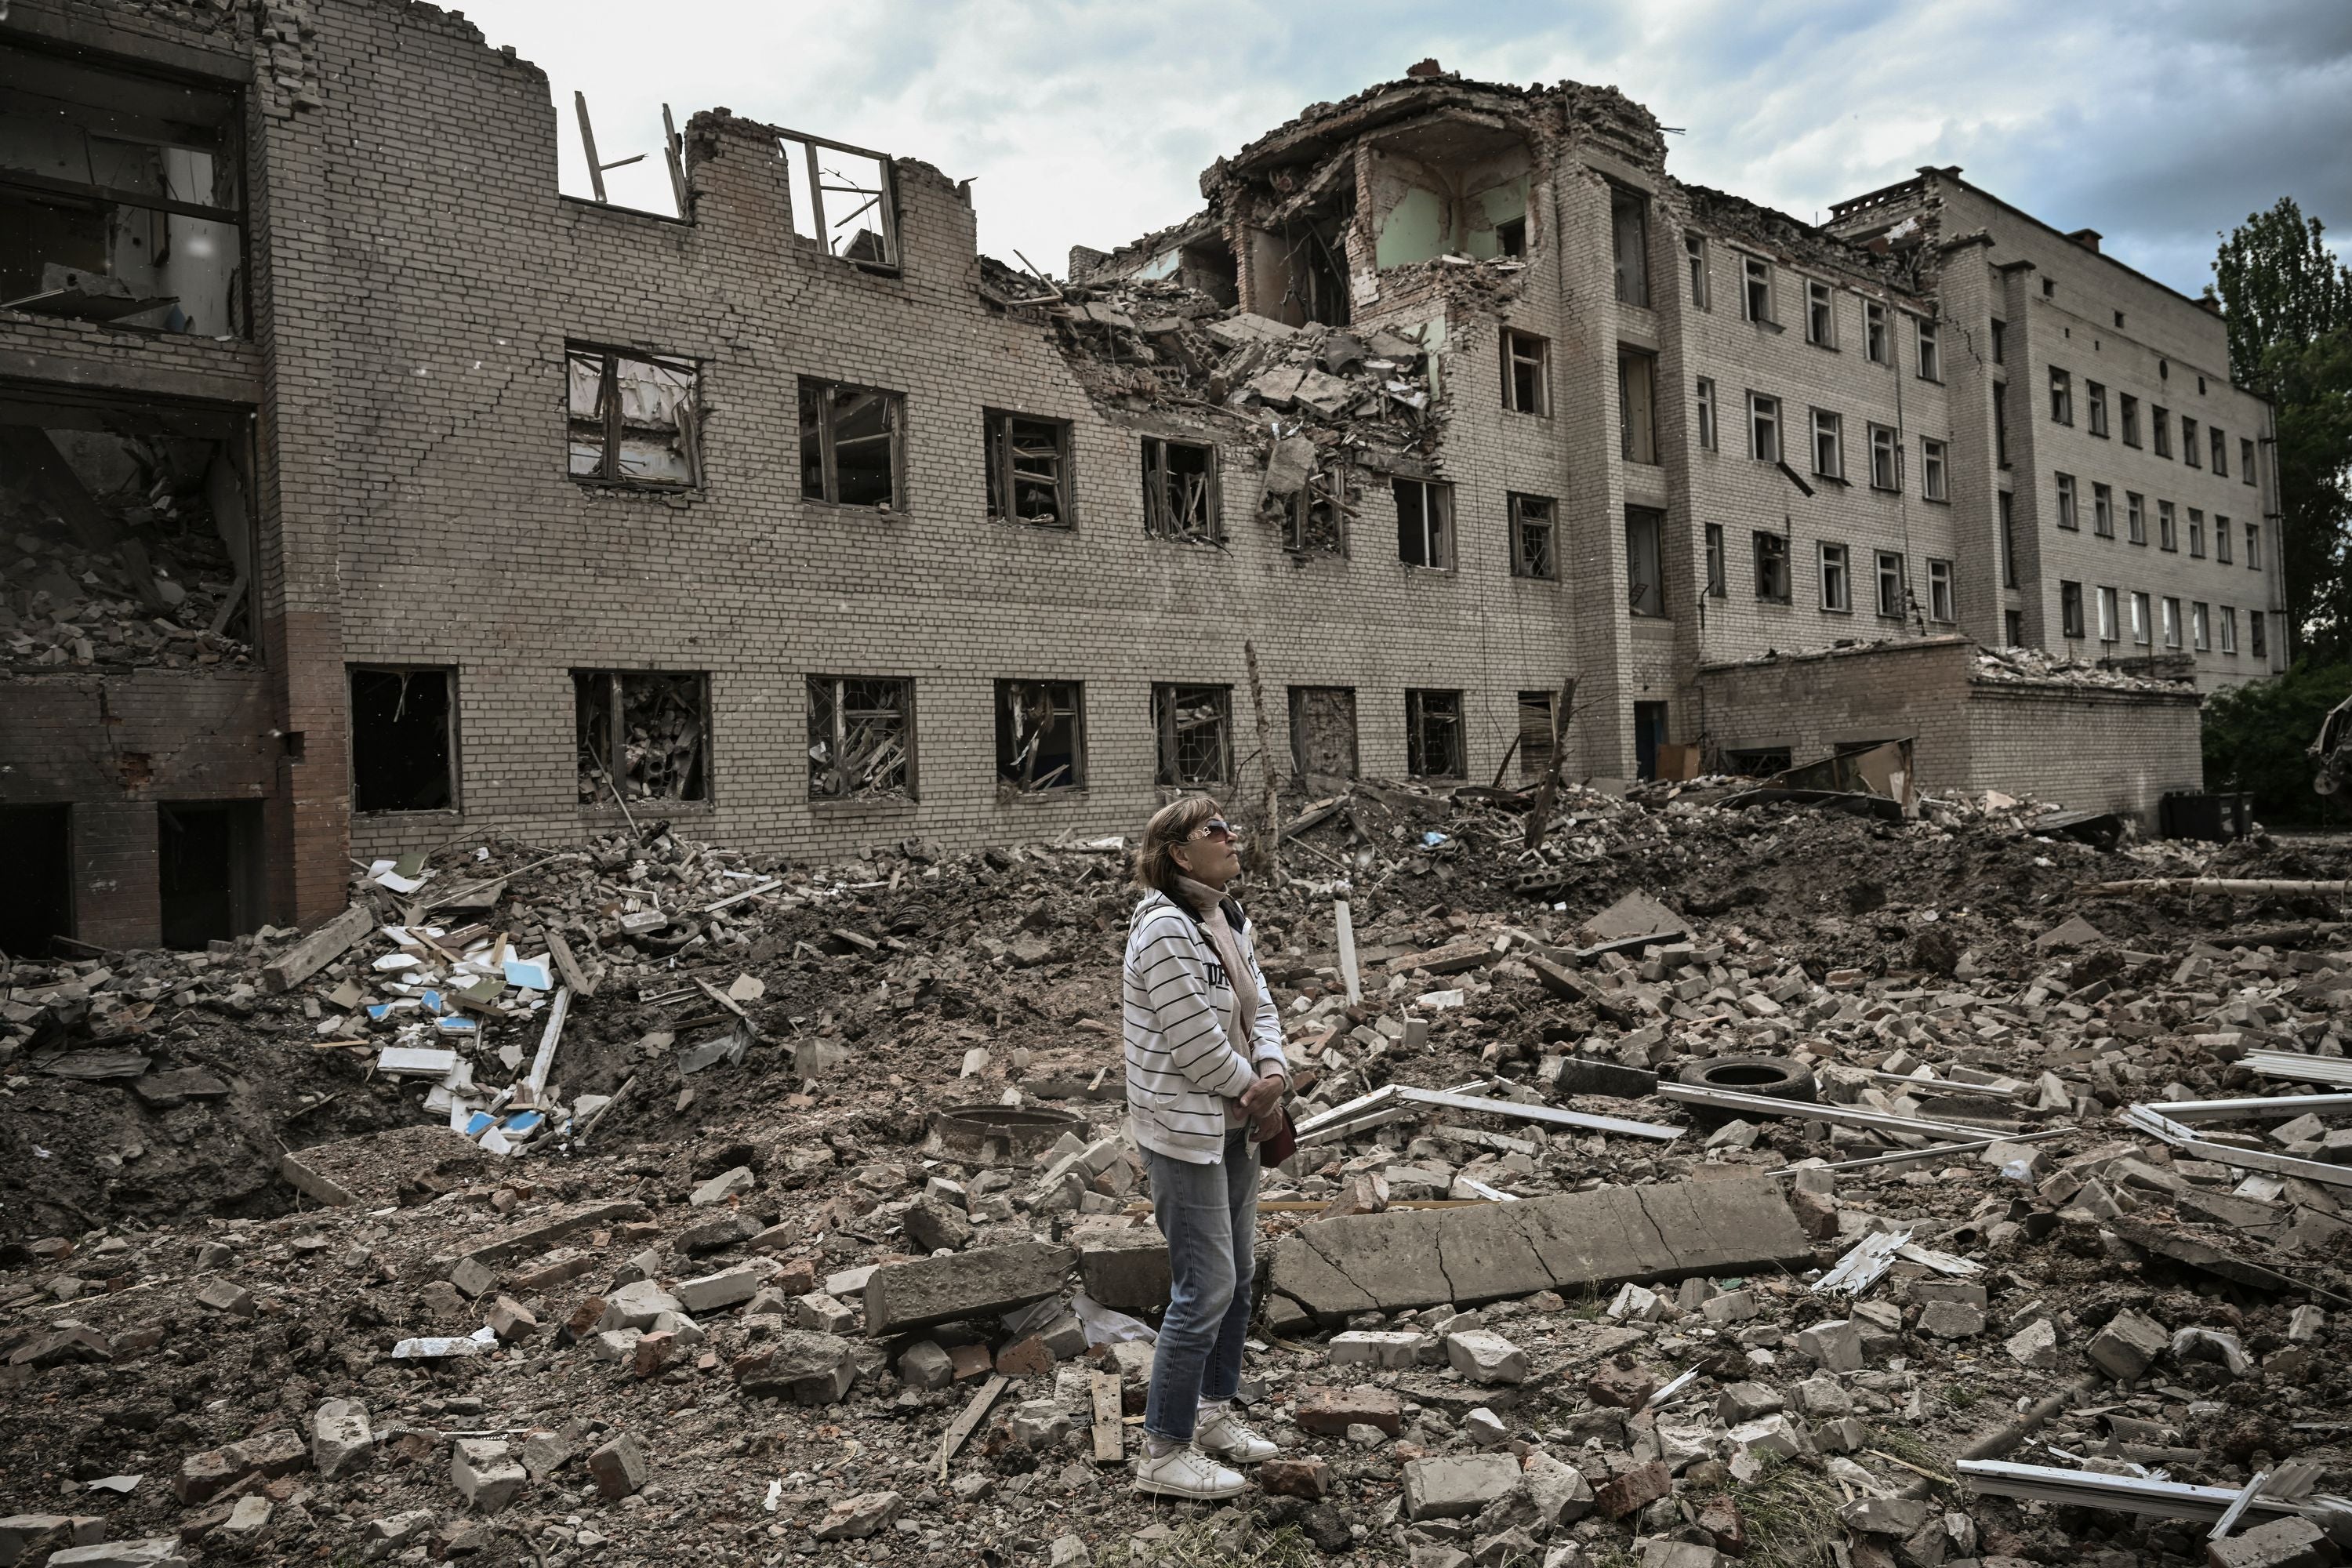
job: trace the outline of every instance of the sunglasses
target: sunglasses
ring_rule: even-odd
[[[1221,818],[1213,818],[1195,829],[1191,837],[1196,839],[1212,836],[1222,837],[1229,842],[1237,841],[1241,835],[1239,830],[1234,826]]]

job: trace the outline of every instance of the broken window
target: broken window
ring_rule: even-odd
[[[1084,787],[1082,687],[1078,682],[1000,680],[996,682],[996,742],[997,773],[1001,792],[1025,794]]]
[[[1696,412],[1698,445],[1702,449],[1712,450],[1717,448],[1718,437],[1717,426],[1717,416],[1716,384],[1712,378],[1701,377],[1696,380]]]
[[[1146,533],[1153,537],[1216,543],[1223,540],[1217,482],[1216,451],[1214,446],[1145,437],[1141,444],[1142,479]]]
[[[1809,280],[1807,286],[1806,339],[1809,343],[1828,348],[1836,347],[1832,289],[1825,281]]]
[[[1397,514],[1400,559],[1405,564],[1440,570],[1452,568],[1453,497],[1451,484],[1397,477],[1391,479]]]
[[[2097,635],[2102,644],[2114,644],[2118,638],[2118,601],[2116,589],[2111,586],[2100,586],[2096,593]]]
[[[2072,475],[2061,473],[2055,475],[2056,500],[2056,527],[2062,530],[2075,531],[2079,528],[2075,479]]]
[[[1349,521],[1356,514],[1361,492],[1353,466],[1341,459],[1310,468],[1295,493],[1269,499],[1281,511],[1284,548],[1293,553],[1347,555]]]
[[[2214,521],[2215,559],[2218,563],[2227,564],[2233,563],[2233,531],[2229,517],[2217,513]]]
[[[31,47],[16,33],[0,52],[0,309],[152,331],[228,338],[247,333],[244,270],[242,105],[236,90],[149,76]]]
[[[1843,613],[1852,611],[1851,577],[1848,547],[1843,544],[1823,542],[1820,547],[1821,607],[1825,611]]]
[[[2070,426],[2074,423],[2070,373],[2053,366],[2049,371],[2050,417],[2053,423]]]
[[[1505,380],[1504,390],[1505,407],[1510,411],[1541,416],[1549,414],[1548,389],[1548,341],[1536,335],[1506,327],[1502,333]]]
[[[2267,658],[2266,634],[2267,612],[2250,607],[2247,617],[2250,654],[2256,658]]]
[[[2004,587],[2014,588],[2019,587],[2014,526],[2013,493],[2008,490],[1997,491],[1997,521],[1999,535],[1999,549]]]
[[[1685,238],[1692,306],[1698,310],[1711,310],[1706,240],[1701,235],[1686,232]]]
[[[1630,613],[1642,617],[1662,617],[1667,613],[1663,581],[1663,530],[1665,514],[1651,508],[1627,507],[1625,523]]]
[[[350,671],[352,807],[355,813],[448,810],[456,805],[454,672],[439,668],[356,667]]]
[[[1929,618],[1938,623],[1948,624],[1956,620],[1956,606],[1953,563],[1950,560],[1932,559],[1927,563]]]
[[[1309,791],[1320,793],[1358,777],[1358,748],[1355,691],[1351,689],[1336,687],[1292,687],[1288,694],[1291,737],[1295,769]]]
[[[2181,646],[2181,626],[2180,602],[2177,597],[2168,596],[2161,600],[2163,646],[2170,649],[2179,649]]]
[[[2237,615],[2234,606],[2223,605],[2219,607],[2219,650],[2225,654],[2234,655],[2238,652],[2237,642]]]
[[[2118,416],[2120,426],[2120,438],[2126,445],[2136,448],[2141,446],[2138,398],[2128,395],[2118,395]]]
[[[2193,558],[2202,558],[2205,552],[2204,541],[2204,515],[2201,509],[2189,508],[2188,512],[2188,527],[2189,554]]]
[[[2178,550],[2178,537],[2175,503],[2169,500],[2159,500],[2158,504],[2158,542],[2159,550],[2173,552]]]
[[[1407,711],[1408,772],[1412,777],[1431,779],[1456,779],[1465,776],[1461,691],[1410,689],[1405,692]]]
[[[2106,437],[2109,434],[2106,390],[2103,384],[2086,380],[2085,390],[2089,432],[2093,437]]]
[[[2191,647],[2196,651],[2210,651],[2210,647],[2209,605],[2204,602],[2192,602],[2189,607],[2190,615]]]
[[[1997,466],[2006,470],[2011,465],[2009,457],[2006,383],[1998,381],[1991,384]]]
[[[809,795],[813,800],[911,800],[917,798],[913,748],[913,682],[908,679],[814,676],[808,679]]]
[[[1896,491],[1900,487],[1898,461],[1899,450],[1897,433],[1890,427],[1872,424],[1869,427],[1871,482],[1874,489]]]
[[[1621,456],[1628,462],[1654,464],[1660,461],[1655,429],[1655,357],[1647,353],[1621,349],[1619,356],[1621,432]]]
[[[1940,440],[1922,437],[1923,499],[1939,501],[1948,500],[1947,472],[1947,444]]]
[[[2182,459],[2189,468],[2202,467],[2198,434],[2198,422],[2193,418],[2184,416],[2181,420],[2182,449]]]
[[[1886,307],[1877,301],[1865,301],[1864,308],[1865,332],[1865,356],[1873,363],[1890,364]]]
[[[1624,188],[1612,186],[1612,245],[1615,278],[1615,298],[1621,302],[1647,309],[1650,304],[1646,268],[1647,200],[1643,195]]]
[[[792,226],[796,235],[817,243],[827,254],[873,269],[896,270],[900,263],[896,209],[894,164],[887,155],[791,132],[779,132],[779,146],[787,172]]]
[[[1519,774],[1522,779],[1539,779],[1549,775],[1555,740],[1555,717],[1558,693],[1554,690],[1521,691],[1517,694]]]
[[[1937,323],[1919,318],[1916,321],[1916,352],[1918,378],[1937,382],[1941,381],[1939,334]]]
[[[1226,685],[1155,684],[1152,689],[1153,720],[1158,741],[1156,782],[1161,786],[1185,789],[1221,786],[1232,781],[1231,720],[1231,690]]]
[[[2115,534],[2112,489],[2108,484],[2094,482],[2094,532],[2098,537],[2113,538]]]
[[[1761,461],[1777,462],[1780,457],[1779,429],[1780,402],[1778,398],[1751,392],[1748,395],[1749,414],[1751,427],[1751,455]]]
[[[620,802],[698,802],[709,800],[708,679],[701,672],[573,670],[579,802],[595,806]]]
[[[2131,596],[2131,625],[2132,641],[2138,646],[2148,646],[2150,642],[2150,595],[2145,592],[2134,592]]]
[[[574,479],[605,483],[685,489],[699,484],[698,369],[694,361],[567,344],[570,473]]]
[[[1721,524],[1710,523],[1705,526],[1706,592],[1710,597],[1724,598],[1727,592],[1727,570],[1725,531]]]
[[[1780,534],[1765,531],[1758,531],[1753,533],[1756,596],[1759,601],[1782,604],[1791,602],[1787,539]]]
[[[2228,444],[2223,431],[2218,427],[2209,427],[2210,447],[2210,469],[2217,478],[2227,478]]]
[[[2062,637],[2068,638],[2081,638],[2084,634],[2084,607],[2081,584],[2077,582],[2063,580],[2059,583]]]
[[[803,499],[875,509],[887,512],[900,511],[899,476],[903,463],[904,397],[898,393],[804,378],[798,383]]]
[[[990,518],[1058,528],[1071,526],[1069,458],[1070,426],[1065,421],[1043,419],[991,410],[984,415]]]
[[[1791,748],[1773,747],[1727,749],[1723,753],[1723,763],[1727,771],[1738,776],[1748,778],[1768,778],[1788,770],[1791,764]]]
[[[1758,257],[1743,257],[1743,312],[1746,320],[1769,325],[1773,321],[1769,264]]]
[[[2126,536],[2128,542],[2144,546],[2147,542],[2146,524],[2145,498],[2138,492],[2126,492]]]
[[[1900,619],[1908,614],[1907,595],[1902,553],[1880,550],[1875,552],[1877,614],[1883,617]]]
[[[1507,258],[1519,258],[1527,256],[1527,220],[1524,216],[1497,222],[1495,231],[1498,257]]]
[[[2150,427],[2153,437],[2153,451],[2157,457],[2168,458],[2172,458],[2169,410],[2158,405],[2151,405]]]
[[[1811,411],[1813,472],[1820,477],[1843,479],[1843,464],[1842,416],[1835,413],[1816,409]]]
[[[1513,493],[1507,497],[1511,532],[1511,570],[1514,576],[1549,580],[1558,578],[1555,524],[1557,502],[1551,498]]]

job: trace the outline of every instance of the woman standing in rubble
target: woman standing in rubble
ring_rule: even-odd
[[[1139,1491],[1194,1500],[1237,1495],[1251,1484],[1232,1466],[1265,1460],[1279,1450],[1246,1426],[1233,1408],[1252,1302],[1259,1165],[1256,1145],[1287,1126],[1281,1101],[1286,1077],[1279,1010],[1255,957],[1247,917],[1224,889],[1241,870],[1235,832],[1211,798],[1189,795],[1160,809],[1148,822],[1132,873],[1142,896],[1132,916],[1122,975],[1128,1128],[1147,1161],[1156,1219],[1168,1242],[1172,1277],[1171,1301],[1158,1338],[1135,1485]]]

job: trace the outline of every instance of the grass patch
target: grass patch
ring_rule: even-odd
[[[1744,1562],[1748,1568],[1817,1568],[1828,1560],[1827,1543],[1845,1537],[1837,1513],[1844,1500],[1838,1487],[1816,1464],[1776,1456],[1766,1458],[1763,1470],[1754,1481],[1735,1483],[1728,1493],[1743,1515],[1750,1544]]]
[[[1939,1488],[1948,1489],[1956,1485],[1956,1478],[1948,1458],[1906,1427],[1874,1426],[1865,1447],[1928,1474],[1925,1477]]]
[[[1149,1546],[1139,1561],[1152,1568],[1318,1568],[1322,1558],[1309,1539],[1295,1527],[1287,1526],[1273,1531],[1265,1531],[1245,1519],[1236,1520],[1228,1515],[1197,1521],[1174,1531],[1171,1535]]]
[[[1969,1410],[1980,1402],[1983,1394],[1973,1383],[1955,1382],[1945,1386],[1940,1394],[1943,1403],[1952,1409],[1962,1411]]]

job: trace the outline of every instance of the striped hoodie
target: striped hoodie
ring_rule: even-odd
[[[1138,1146],[1193,1163],[1220,1163],[1228,1128],[1225,1102],[1239,1099],[1258,1071],[1285,1069],[1279,1007],[1255,958],[1252,931],[1238,904],[1227,898],[1223,910],[1256,980],[1260,1003],[1245,1042],[1231,1042],[1221,1021],[1234,1007],[1234,994],[1210,938],[1194,914],[1169,895],[1155,890],[1140,900],[1132,916],[1123,972],[1123,1026],[1129,1133]]]

